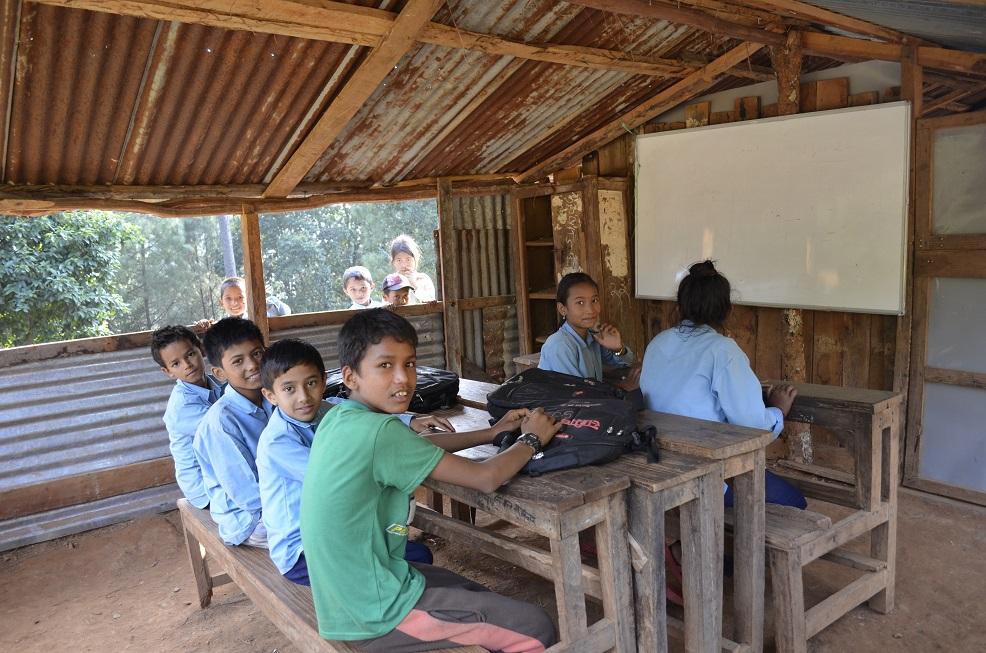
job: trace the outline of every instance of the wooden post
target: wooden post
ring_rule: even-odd
[[[798,113],[800,97],[800,83],[799,79],[803,56],[800,32],[788,31],[785,46],[770,46],[770,53],[772,64],[776,74],[778,90],[777,115],[788,115]],[[801,309],[785,309],[783,313],[784,323],[784,343],[782,361],[782,375],[785,380],[792,382],[807,382],[807,376],[804,313]],[[807,425],[798,423],[788,428],[788,450],[793,460],[811,464],[813,457],[810,429]]]
[[[442,266],[442,276],[441,280],[444,311],[444,330],[447,368],[458,375],[462,376],[462,316],[456,301],[462,298],[460,273],[461,267],[461,258],[454,227],[451,182],[445,179],[438,179],[438,204],[440,255]]]
[[[917,163],[917,135],[916,124],[922,112],[923,96],[923,69],[918,62],[917,49],[910,44],[902,47],[901,70],[901,98],[911,102],[911,126],[908,221],[905,274],[905,302],[904,313],[897,321],[893,390],[907,395],[909,383],[909,372],[911,353],[911,336],[913,316],[913,297],[914,281],[913,276],[914,238],[917,200],[915,171]]]
[[[247,309],[249,317],[256,324],[263,334],[265,342],[269,342],[269,324],[267,316],[266,297],[262,256],[259,216],[254,210],[244,207],[241,214],[241,239],[243,252],[244,274],[247,292]]]

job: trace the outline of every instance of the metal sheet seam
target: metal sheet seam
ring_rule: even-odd
[[[117,160],[117,165],[113,176],[114,184],[119,177],[135,125],[145,86],[149,77],[152,64],[164,23],[160,21],[156,27],[148,53],[138,91],[135,97],[127,129]],[[171,23],[172,34],[178,32],[176,23]]]

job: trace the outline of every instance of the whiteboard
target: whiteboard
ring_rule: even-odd
[[[904,303],[910,108],[906,101],[642,135],[636,138],[636,295],[641,298],[674,299],[679,281],[692,263],[711,258],[733,286],[735,303],[893,314],[902,314]]]

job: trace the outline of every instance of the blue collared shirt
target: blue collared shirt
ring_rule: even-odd
[[[223,395],[209,410],[199,425],[192,445],[202,470],[204,484],[210,500],[210,511],[226,544],[238,545],[247,539],[259,523],[261,516],[261,506],[256,463],[256,456],[258,441],[272,414],[273,406],[264,398],[261,407],[240,394],[229,385]]]
[[[559,372],[584,378],[593,378],[599,381],[603,379],[604,366],[613,367],[628,367],[634,362],[634,353],[627,347],[626,353],[619,358],[614,352],[601,346],[589,332],[584,341],[566,320],[557,331],[547,338],[541,349],[538,368]]]
[[[193,439],[198,425],[210,407],[218,400],[222,393],[222,386],[211,375],[206,375],[207,387],[201,387],[178,379],[171,393],[163,419],[169,435],[169,447],[175,463],[175,474],[178,485],[185,497],[197,508],[203,508],[210,502],[203,482],[201,469],[193,451]]]
[[[339,397],[332,397],[324,401],[312,422],[298,421],[276,407],[261,436],[257,449],[256,462],[264,522],[267,533],[270,555],[280,573],[284,574],[291,570],[298,560],[303,549],[301,540],[300,517],[301,491],[310,452],[316,430],[323,417],[335,405],[346,400]],[[397,416],[408,426],[413,415],[405,414]]]
[[[686,321],[680,325],[661,332],[649,344],[644,355],[640,384],[646,407],[651,410],[769,430],[778,435],[783,427],[783,414],[778,408],[765,406],[760,383],[750,366],[748,358],[734,340],[719,334],[709,326],[693,327]]]

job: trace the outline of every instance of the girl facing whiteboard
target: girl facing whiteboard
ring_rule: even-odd
[[[567,274],[560,280],[556,294],[557,308],[564,321],[561,327],[546,339],[540,353],[539,368],[602,381],[604,367],[629,368],[635,358],[633,352],[624,344],[619,330],[611,324],[599,322],[601,308],[598,287],[596,283],[587,273],[578,272]],[[633,385],[636,379],[630,379],[629,383]]]
[[[773,387],[765,403],[760,383],[750,366],[749,360],[734,340],[720,333],[731,309],[730,284],[710,260],[691,265],[688,275],[680,282],[677,292],[677,305],[680,321],[677,325],[658,334],[648,345],[644,356],[640,382],[646,409],[767,430],[779,435],[797,392],[791,385]],[[807,505],[805,498],[795,487],[767,471],[766,476],[766,502],[803,508]],[[726,492],[726,506],[733,505],[732,488]]]

